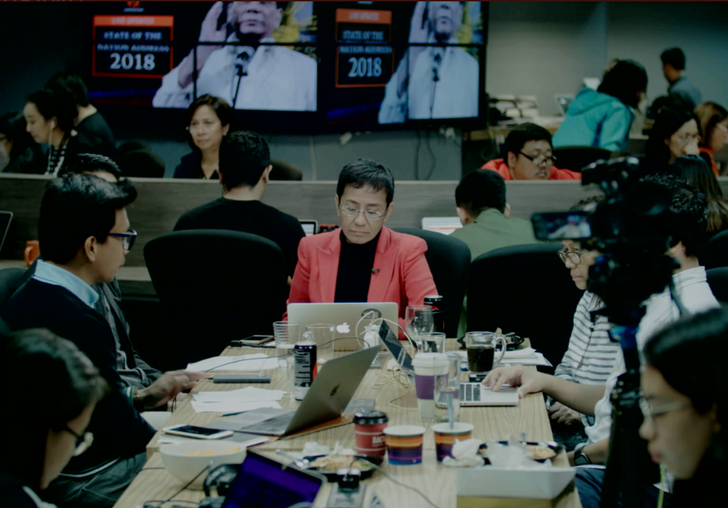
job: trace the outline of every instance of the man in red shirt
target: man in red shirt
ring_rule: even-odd
[[[551,134],[544,128],[532,123],[527,123],[518,126],[510,132],[505,141],[503,149],[504,158],[491,160],[481,168],[496,171],[506,180],[581,180],[581,173],[556,168],[554,165],[556,160],[552,152]]]

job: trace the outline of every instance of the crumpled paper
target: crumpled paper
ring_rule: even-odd
[[[306,442],[301,453],[302,457],[308,456],[327,455],[356,455],[356,452],[350,448],[345,448],[341,446],[339,441],[337,441],[333,450],[333,452],[329,446],[321,444],[317,442]]]
[[[442,460],[443,465],[454,467],[476,467],[484,465],[484,459],[478,453],[479,448],[483,443],[483,441],[475,438],[465,440],[461,441],[456,439],[452,449],[452,453],[453,457],[446,457]]]
[[[510,439],[507,445],[494,441],[487,442],[487,456],[492,466],[518,469],[522,468],[533,469],[544,469],[552,467],[552,462],[548,460],[542,463],[536,461],[528,457],[529,453],[524,443]]]

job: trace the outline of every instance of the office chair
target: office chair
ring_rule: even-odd
[[[711,237],[706,246],[704,252],[700,259],[701,263],[707,269],[726,267],[728,266],[728,231],[723,231]]]
[[[168,323],[170,341],[166,346],[170,354],[168,368],[184,368],[188,363],[219,355],[232,339],[242,339],[254,334],[272,334],[272,322],[282,319],[288,294],[287,277],[282,251],[276,243],[257,235],[227,230],[188,230],[166,234],[152,240],[145,245],[144,252],[145,261]]]
[[[596,161],[602,159],[609,159],[611,152],[603,148],[588,146],[568,146],[564,147],[553,147],[553,153],[557,160],[554,165],[561,169],[565,169],[577,172],[581,172],[583,168]]]
[[[474,260],[471,267],[468,289],[468,303],[467,307],[468,331],[495,331],[499,326],[504,333],[513,332],[522,337],[530,338],[532,346],[540,351],[555,367],[562,359],[567,348],[573,325],[573,317],[577,304],[583,293],[575,287],[566,268],[556,253],[562,245],[527,244],[507,247],[487,252]]]
[[[721,268],[714,268],[706,271],[707,276],[707,280],[713,294],[718,301],[728,303],[728,267],[723,267]]]
[[[302,170],[297,166],[289,162],[276,159],[271,159],[271,163],[273,167],[270,174],[270,179],[278,181],[302,181]]]
[[[440,233],[414,228],[394,228],[395,231],[419,237],[426,241],[428,248],[426,256],[436,286],[440,295],[444,296],[444,311],[445,333],[448,338],[457,337],[458,326],[467,284],[470,265],[471,256],[469,247],[462,241]]]
[[[20,286],[26,271],[26,268],[7,268],[0,271],[0,315],[2,315],[2,311],[10,299]]]

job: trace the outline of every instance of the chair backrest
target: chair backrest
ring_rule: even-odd
[[[722,267],[720,268],[714,268],[706,271],[708,284],[717,300],[728,303],[728,267]]]
[[[20,286],[26,272],[26,268],[7,268],[0,271],[0,316],[4,308],[7,303]]]
[[[428,246],[426,256],[434,281],[439,293],[444,299],[444,316],[446,336],[450,338],[457,337],[458,326],[469,273],[471,256],[469,247],[465,243],[458,239],[450,237],[441,233],[412,228],[393,228],[397,232],[414,235],[425,240]]]
[[[561,169],[566,169],[579,172],[586,166],[600,159],[609,159],[611,152],[603,148],[588,146],[567,146],[565,147],[554,147],[553,151],[554,155],[557,159],[555,166]]]
[[[277,159],[271,159],[271,163],[273,167],[270,176],[270,180],[283,181],[301,181],[303,176],[302,169],[292,163]]]
[[[488,252],[475,259],[472,263],[468,288],[468,302],[467,306],[468,330],[477,331],[494,331],[499,326],[504,333],[513,332],[522,337],[528,337],[533,347],[539,350],[555,366],[560,362],[567,348],[573,324],[573,317],[577,304],[583,293],[577,289],[569,277],[568,272],[556,253],[562,247],[558,245],[529,244],[506,247]]]
[[[185,367],[187,363],[217,355],[234,339],[242,339],[250,335],[272,333],[272,323],[281,319],[284,312],[288,289],[283,255],[279,245],[258,235],[226,230],[189,230],[165,234],[150,241],[144,248],[144,257],[154,286],[170,323],[171,339],[169,352],[173,355],[169,367]]]
[[[723,267],[728,267],[728,231],[723,231],[713,236],[708,242],[703,253],[700,258],[701,264],[705,266],[708,269]]]

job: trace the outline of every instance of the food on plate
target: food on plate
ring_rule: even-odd
[[[372,465],[367,461],[358,459],[354,456],[348,455],[328,455],[317,458],[311,462],[309,467],[315,468],[322,471],[336,472],[338,469],[343,468],[353,467],[364,471],[368,471],[372,469]]]

